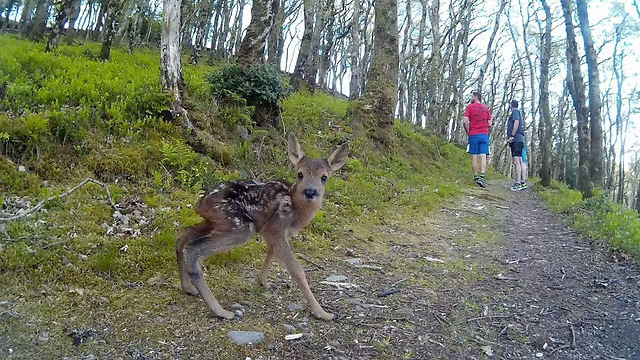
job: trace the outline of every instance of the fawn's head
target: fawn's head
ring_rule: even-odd
[[[307,158],[301,148],[294,134],[290,133],[288,141],[288,155],[297,172],[297,181],[293,191],[292,197],[309,201],[322,201],[327,179],[334,172],[341,168],[345,163],[349,152],[348,145],[344,144],[337,148],[326,160]]]

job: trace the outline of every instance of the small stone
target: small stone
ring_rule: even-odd
[[[269,351],[273,351],[277,349],[277,348],[276,344],[272,343],[270,343],[267,347],[267,348]]]
[[[32,254],[36,252],[35,250],[30,247],[27,247],[26,250],[27,253]]]
[[[293,303],[291,303],[288,305],[288,309],[291,311],[297,311],[301,310],[301,306],[297,304]]]
[[[362,264],[362,259],[360,258],[351,258],[351,259],[344,260],[351,265],[358,265]]]
[[[63,255],[61,260],[63,265],[67,266],[71,264],[67,258]]]
[[[45,344],[49,341],[49,337],[47,333],[43,333],[39,335],[37,339],[37,343],[40,345],[44,345]]]
[[[250,345],[257,344],[261,343],[264,339],[264,333],[260,332],[252,331],[229,331],[227,334],[230,340],[231,340],[238,345]]]
[[[100,296],[95,299],[98,304],[102,305],[107,303],[108,302],[107,298]]]
[[[236,129],[235,127],[236,132],[243,141],[248,141],[249,139],[249,134],[248,130],[240,125],[236,125]]]
[[[347,280],[347,277],[342,275],[331,275],[325,279],[325,281],[330,282],[343,282]]]
[[[290,333],[294,332],[296,329],[293,325],[287,324],[283,324],[283,327]]]
[[[18,171],[21,172],[26,172],[26,167],[22,165],[21,165],[19,166],[18,167]]]
[[[536,353],[536,357],[541,358],[545,355],[542,353]]]
[[[244,306],[238,303],[235,303],[231,305],[231,308],[240,309],[244,308],[242,307]]]
[[[78,257],[79,259],[83,260],[87,260],[88,258],[88,256],[80,253],[79,252]]]
[[[253,304],[249,301],[240,301],[239,303],[243,306],[248,307],[252,305]]]
[[[86,360],[96,360],[97,358],[94,354],[90,354],[85,356],[81,359]]]

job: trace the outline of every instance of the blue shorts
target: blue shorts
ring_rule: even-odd
[[[467,153],[474,155],[484,154],[489,155],[489,134],[475,134],[477,135],[472,135],[468,137],[468,148]]]
[[[526,163],[526,147],[527,146],[523,147],[522,154],[522,163]]]

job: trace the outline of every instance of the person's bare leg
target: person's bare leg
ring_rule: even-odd
[[[479,155],[480,161],[480,172],[481,174],[485,174],[486,173],[487,159],[487,155],[485,154],[481,154]]]
[[[474,177],[476,177],[478,174],[478,155],[472,155],[472,169]]]
[[[527,164],[523,162],[521,166],[522,167],[522,171],[521,180],[523,183],[527,181],[528,179],[528,168]]]
[[[515,181],[516,183],[520,183],[521,179],[522,167],[521,161],[521,157],[513,157],[513,161],[515,168]]]

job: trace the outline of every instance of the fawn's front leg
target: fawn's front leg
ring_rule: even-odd
[[[337,316],[322,309],[322,308],[315,298],[309,287],[303,268],[295,258],[285,237],[276,239],[274,246],[274,254],[279,262],[285,267],[302,293],[308,304],[313,315],[320,319],[327,320],[336,320]]]
[[[265,288],[268,288],[267,276],[274,256],[274,250],[270,243],[267,242],[266,247],[266,256],[258,276],[258,284]]]

